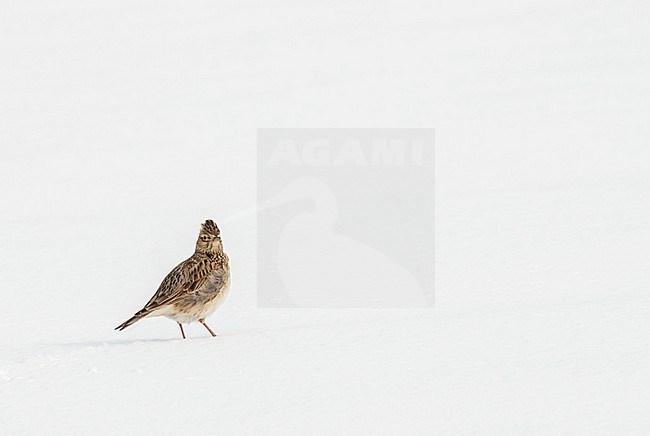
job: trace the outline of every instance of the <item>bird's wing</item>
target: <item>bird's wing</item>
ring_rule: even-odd
[[[172,303],[178,298],[184,294],[193,292],[198,289],[204,284],[213,268],[211,259],[205,258],[199,258],[191,257],[174,268],[163,280],[157,291],[145,306],[143,310],[150,312],[162,306]]]

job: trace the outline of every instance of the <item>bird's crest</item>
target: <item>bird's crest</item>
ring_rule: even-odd
[[[220,236],[220,231],[216,224],[215,225],[214,221],[207,219],[201,226],[201,231],[216,236]]]

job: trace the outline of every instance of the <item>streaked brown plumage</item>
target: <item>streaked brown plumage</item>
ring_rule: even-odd
[[[224,300],[228,292],[230,283],[230,272],[228,256],[224,253],[219,229],[212,220],[206,220],[201,227],[194,254],[189,258],[178,265],[165,277],[155,294],[144,307],[131,318],[115,329],[122,330],[140,320],[146,317],[164,316],[177,322],[180,327],[183,339],[185,337],[182,324],[198,321],[202,323],[213,337],[217,335],[205,324],[205,318],[211,315]]]

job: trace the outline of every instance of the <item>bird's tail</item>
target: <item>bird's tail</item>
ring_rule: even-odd
[[[149,314],[149,312],[143,309],[137,313],[132,317],[114,329],[121,331],[145,317]]]

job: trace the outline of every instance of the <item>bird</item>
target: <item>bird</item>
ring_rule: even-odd
[[[179,264],[166,276],[153,296],[144,307],[133,316],[114,329],[121,331],[144,318],[164,316],[177,322],[181,331],[182,339],[186,338],[182,325],[199,321],[214,338],[216,335],[213,330],[206,324],[205,319],[211,315],[224,301],[229,291],[230,285],[230,272],[229,259],[224,251],[219,229],[213,220],[208,219],[201,226],[193,255]]]

